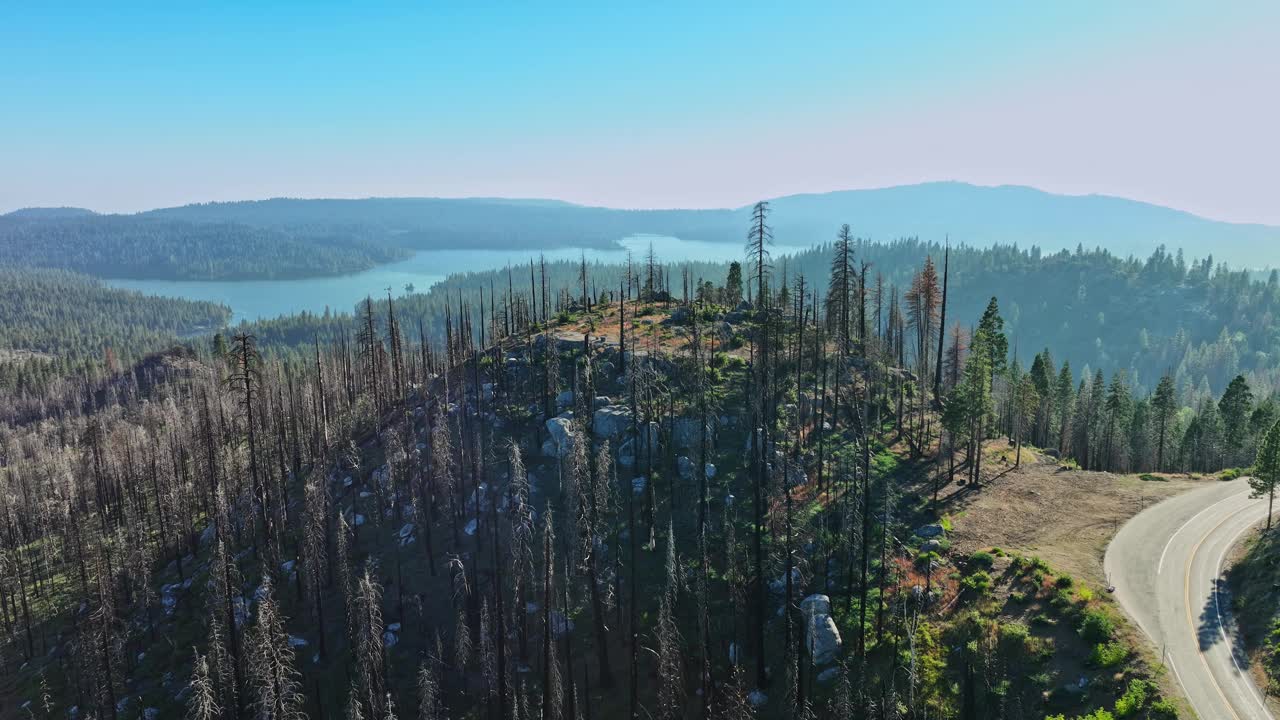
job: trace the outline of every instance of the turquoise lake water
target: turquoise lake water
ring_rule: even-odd
[[[115,279],[103,281],[110,286],[136,290],[148,294],[218,302],[233,308],[234,321],[268,318],[307,311],[319,314],[328,309],[334,312],[348,312],[368,295],[385,295],[389,287],[396,296],[406,294],[406,285],[412,284],[416,292],[423,292],[452,273],[487,270],[528,263],[531,256],[536,258],[539,250],[436,250],[418,252],[408,259],[350,275],[294,280],[232,281],[179,281]],[[726,261],[742,258],[741,245],[682,240],[673,236],[631,236],[622,240],[620,249],[559,248],[540,251],[549,260],[577,260],[585,253],[588,262],[624,263],[630,250],[636,262],[643,258],[652,243],[655,254],[668,263],[691,261]],[[776,255],[801,251],[800,247],[774,246],[771,250]]]

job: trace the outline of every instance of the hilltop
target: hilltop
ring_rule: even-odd
[[[96,212],[87,209],[74,207],[32,207],[18,209],[2,215],[0,217],[23,219],[57,219],[80,218],[98,216]]]

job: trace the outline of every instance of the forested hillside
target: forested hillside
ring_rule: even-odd
[[[232,280],[259,279],[284,279],[350,273],[407,257],[407,251],[363,236],[358,229],[330,227],[286,230],[261,228],[235,223],[201,223],[122,216],[54,217],[0,216],[0,266],[60,268],[106,278]]]
[[[67,374],[79,374],[79,368],[87,367],[90,376],[101,369],[114,371],[141,358],[144,354],[220,328],[230,319],[230,309],[210,303],[144,296],[135,292],[105,287],[96,279],[64,271],[26,268],[18,269],[0,267],[0,386],[8,393],[40,392],[44,378]]]
[[[1125,433],[1133,447],[1124,455],[1102,459],[1086,449],[1080,460],[1087,466],[1114,469],[1214,468],[1247,463],[1248,451],[1225,453],[1216,406],[1233,378],[1242,377],[1253,399],[1269,408],[1280,375],[1280,348],[1269,329],[1280,295],[1274,272],[1263,279],[1219,265],[1211,258],[1189,260],[1160,248],[1146,259],[1120,258],[1100,249],[1042,253],[1038,248],[945,246],[913,240],[878,243],[849,238],[850,274],[872,330],[880,331],[907,300],[923,256],[946,265],[949,291],[948,344],[969,345],[973,324],[993,294],[1000,296],[1012,357],[1023,371],[1046,365],[1055,373],[1050,384],[1039,367],[1040,395],[1062,396],[1060,365],[1069,364],[1074,395],[1102,397],[1113,385],[1135,404],[1119,427],[1144,422],[1159,379],[1170,376],[1175,411],[1168,422],[1170,437],[1179,438],[1167,464],[1144,434]],[[521,292],[545,292],[563,302],[581,293],[584,276],[590,296],[607,299],[627,284],[656,288],[676,299],[699,299],[726,280],[729,263],[664,263],[661,257],[635,257],[631,266],[532,261],[527,265],[455,275],[427,291],[398,299],[406,336],[441,343],[449,323],[464,317],[471,328],[497,323],[503,298]],[[48,275],[14,277],[10,318],[2,345],[12,353],[52,354],[66,362],[103,363],[105,346],[129,358],[168,347],[174,337],[218,330],[225,316],[193,305],[155,299],[133,316],[120,307],[102,308],[101,314],[49,313],[78,295],[48,287]],[[356,308],[344,313],[288,316],[246,326],[268,353],[295,358],[305,356],[313,344],[346,341],[359,331]],[[777,283],[829,283],[832,243],[798,255],[774,260]],[[1036,440],[1051,443],[1043,427]],[[1253,447],[1231,440],[1236,449]],[[1051,444],[1066,449],[1060,437]],[[1040,423],[1050,422],[1045,408]],[[88,324],[88,316],[106,320]]]
[[[554,201],[473,198],[461,199],[423,198],[375,198],[358,200],[281,198],[268,200],[201,204],[149,211],[146,216],[204,222],[236,222],[261,227],[313,226],[339,225],[359,227],[404,246],[417,249],[579,247],[610,248],[627,236],[646,233],[671,235],[693,239],[726,240],[720,234],[730,213],[719,210],[673,210],[639,211],[580,206]],[[731,238],[735,246],[740,232]]]
[[[350,332],[276,360],[260,356],[255,336],[241,332],[201,347],[204,363],[179,354],[91,384],[50,387],[40,415],[1,426],[0,572],[0,700],[43,716],[238,718],[662,718],[907,717],[1020,719],[1105,713],[1167,720],[1177,712],[1101,590],[1034,557],[993,549],[951,552],[952,505],[995,484],[1019,463],[1030,396],[1014,371],[1006,326],[994,299],[977,319],[970,352],[946,357],[947,281],[927,257],[919,258],[910,287],[874,323],[855,273],[854,243],[847,233],[831,250],[821,282],[784,276],[768,254],[767,207],[761,205],[747,261],[709,285],[644,263],[609,290],[581,265],[577,284],[554,289],[537,267],[531,283],[496,292],[483,307],[464,296],[445,314],[443,333],[418,344],[405,303],[369,301]]]

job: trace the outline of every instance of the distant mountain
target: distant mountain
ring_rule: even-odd
[[[50,219],[64,219],[89,217],[98,215],[94,211],[82,208],[68,207],[32,207],[15,210],[0,216],[12,218],[37,220]]]
[[[944,237],[976,247],[1014,244],[1046,250],[1102,247],[1116,254],[1145,256],[1161,245],[1197,258],[1209,254],[1236,267],[1280,266],[1280,227],[1222,222],[1143,202],[1102,195],[1072,196],[1054,194],[1023,186],[979,186],[958,182],[938,182],[884,188],[786,196],[772,199],[774,235],[780,244],[805,246],[832,240],[841,224],[848,223],[857,237],[881,240],[909,237],[941,241]],[[197,222],[231,222],[262,226],[360,227],[393,243],[418,249],[492,247],[606,246],[628,235],[645,233],[670,235],[686,239],[741,244],[751,208],[629,210],[584,206],[551,200],[484,198],[372,198],[355,200],[291,199],[200,204],[151,211],[144,214]]]
[[[1280,227],[1222,222],[1147,203],[1103,195],[1070,196],[1054,194],[1023,186],[986,187],[957,182],[940,182],[887,188],[780,197],[772,201],[775,235],[781,243],[795,244],[795,240],[830,239],[839,222],[848,222],[856,235],[883,241],[909,235],[936,241],[947,235],[954,241],[980,247],[998,244],[1041,247],[1045,251],[1100,247],[1120,256],[1133,254],[1144,258],[1161,244],[1172,251],[1181,248],[1192,258],[1208,255],[1237,267],[1280,266]],[[744,225],[750,208],[736,210],[739,225]]]
[[[347,272],[404,257],[411,250],[462,249],[511,249],[527,251],[558,247],[610,248],[627,235],[652,234],[726,244],[726,257],[740,253],[752,208],[631,210],[585,206],[549,199],[445,198],[278,199],[208,203],[153,210],[135,215],[100,215],[72,208],[31,208],[0,217],[0,260],[135,277],[237,278],[266,276],[250,268],[268,268],[273,277],[301,277]],[[1236,268],[1280,267],[1280,227],[1220,222],[1146,203],[1101,195],[1065,196],[1019,186],[986,187],[956,182],[938,182],[885,188],[787,196],[771,199],[774,234],[778,244],[805,247],[832,241],[842,223],[848,223],[856,237],[880,241],[912,237],[936,243],[949,236],[952,242],[978,248],[1009,244],[1051,252],[1080,246],[1146,258],[1160,245],[1197,259],[1209,255]],[[147,255],[121,264],[115,258],[143,239],[152,245]],[[226,267],[229,258],[217,257],[221,245],[246,267]],[[189,246],[198,240],[200,261],[188,264]],[[106,252],[109,257],[95,259],[94,252]]]

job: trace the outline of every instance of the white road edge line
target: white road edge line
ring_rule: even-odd
[[[1213,592],[1215,609],[1220,633],[1224,641],[1226,648],[1234,666],[1245,675],[1244,683],[1249,695],[1262,709],[1264,718],[1272,718],[1270,711],[1262,700],[1258,697],[1256,688],[1250,677],[1248,668],[1242,667],[1236,657],[1234,645],[1225,630],[1220,607],[1220,592],[1215,588]],[[1220,554],[1215,567],[1215,580],[1222,578],[1222,565],[1226,552],[1234,546],[1241,536],[1252,529],[1256,523],[1250,523],[1235,534]]]
[[[1242,495],[1234,495],[1219,501],[1210,506],[1205,508],[1191,518],[1174,532],[1166,543],[1160,557],[1158,564],[1157,575],[1161,575],[1165,557],[1170,546],[1174,539],[1189,525],[1202,515],[1221,504],[1245,496],[1243,493]]]
[[[1173,661],[1172,656],[1167,656],[1167,663],[1174,673],[1174,675],[1192,707],[1192,709],[1198,718],[1205,718],[1199,710],[1195,703],[1194,699],[1182,679]]]

